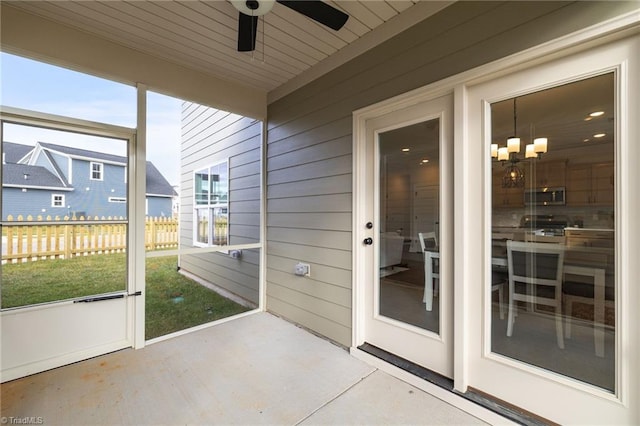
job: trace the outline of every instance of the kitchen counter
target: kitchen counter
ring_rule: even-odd
[[[614,229],[606,228],[585,228],[571,227],[567,227],[566,226],[565,231],[580,231],[601,232],[614,232]]]

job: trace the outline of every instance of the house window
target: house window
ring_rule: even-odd
[[[51,199],[51,207],[64,207],[65,205],[65,195],[59,194],[52,194]]]
[[[194,175],[194,221],[196,225],[194,231],[194,244],[200,246],[215,246],[228,244],[228,211],[229,183],[228,158],[226,160],[209,167],[197,170]]]
[[[103,180],[103,163],[91,162],[90,165],[90,179],[93,180]]]

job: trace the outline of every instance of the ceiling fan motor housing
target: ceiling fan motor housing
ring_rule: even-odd
[[[230,0],[233,6],[240,12],[250,16],[261,16],[271,11],[276,0]]]
[[[238,51],[243,52],[251,51],[255,50],[255,44],[257,32],[257,25],[259,16],[265,15],[272,9],[275,2],[306,16],[319,23],[337,31],[341,29],[349,18],[349,15],[334,7],[320,0],[307,0],[303,1],[287,0],[230,0],[233,6],[239,11],[238,30]]]

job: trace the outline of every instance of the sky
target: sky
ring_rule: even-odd
[[[136,91],[134,87],[5,53],[0,53],[0,104],[2,105],[132,128],[136,128]],[[148,91],[147,142],[147,160],[152,162],[173,186],[179,184],[179,146],[181,138],[181,100]],[[125,156],[126,145],[114,141],[67,133],[56,132],[30,127],[7,125],[3,130],[3,141],[33,145],[38,141],[89,149]]]

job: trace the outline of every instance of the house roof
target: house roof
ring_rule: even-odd
[[[86,150],[48,143],[38,142],[39,145],[46,149],[62,153],[72,157],[96,160],[126,165],[127,161],[126,157],[110,154],[102,153],[90,150]]]
[[[10,142],[2,142],[2,151],[4,154],[4,159],[6,163],[11,163],[15,164],[32,150],[33,150],[33,146],[26,145]]]
[[[177,195],[173,188],[165,178],[155,166],[151,162],[147,161],[146,174],[146,193],[149,195],[160,195],[173,196]]]
[[[60,168],[60,167],[53,157],[51,153],[48,151],[43,151],[46,156],[49,162],[52,166],[56,175],[62,182],[65,186],[70,186],[69,182]]]
[[[58,188],[62,190],[70,190],[71,188],[65,187],[64,183],[56,176],[44,167],[24,164],[18,164],[8,163],[3,165],[3,186],[37,187],[38,188]]]
[[[63,173],[59,172],[60,178],[43,167],[24,164],[15,164],[35,147],[9,142],[3,142],[3,150],[6,154],[5,158],[7,163],[3,168],[3,185],[7,186],[61,188],[71,189],[64,180]],[[127,161],[126,157],[52,144],[39,142],[39,145],[45,148],[45,154],[55,169],[59,170],[58,165],[50,155],[50,151],[56,151],[73,157],[114,163],[126,165]],[[177,195],[172,186],[152,162],[147,161],[146,182],[146,194],[151,195],[158,195],[171,197]],[[28,174],[28,180],[23,177]]]

